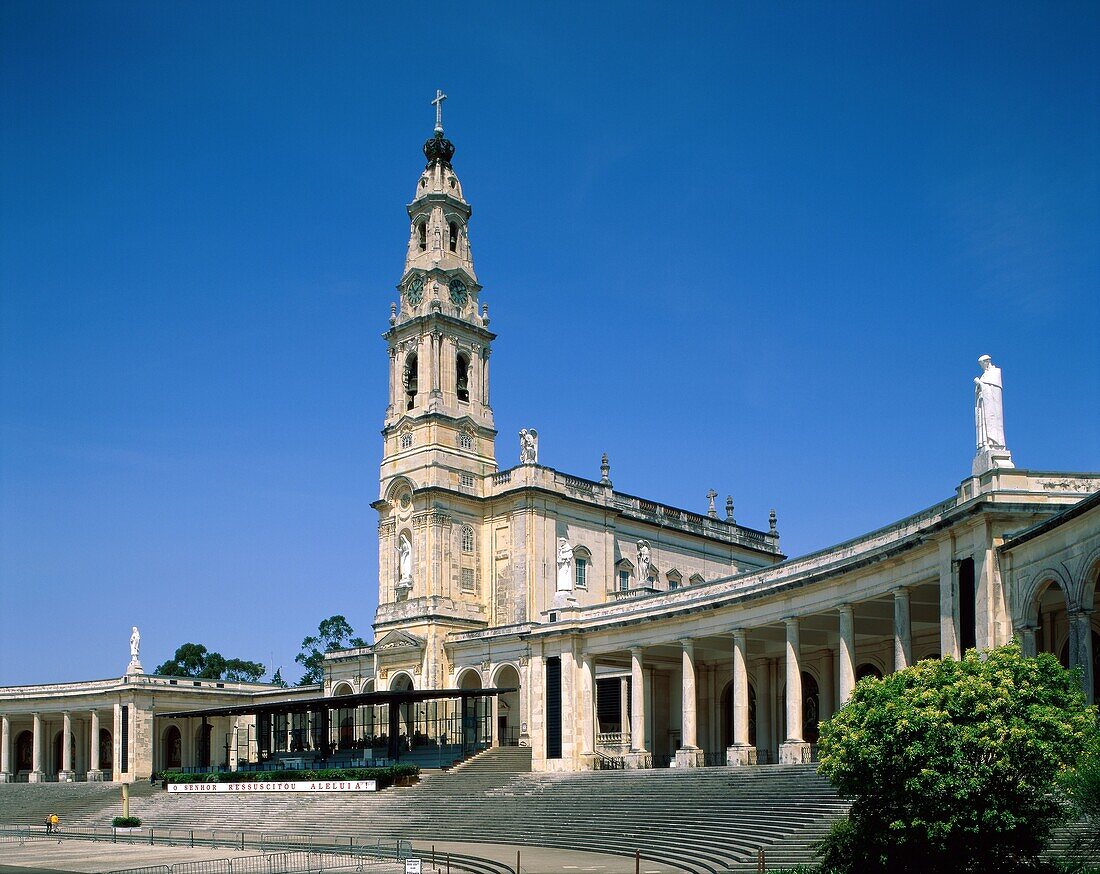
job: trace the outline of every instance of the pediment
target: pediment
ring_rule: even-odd
[[[395,630],[389,632],[376,642],[373,648],[375,652],[390,651],[404,651],[415,650],[422,651],[425,647],[425,640],[421,638],[403,631]]]

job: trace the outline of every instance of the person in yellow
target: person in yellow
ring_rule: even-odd
[[[58,815],[54,813],[49,815],[47,818],[47,833],[54,833],[58,830],[59,819]]]

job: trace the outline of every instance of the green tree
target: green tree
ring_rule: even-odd
[[[210,651],[202,644],[186,643],[178,647],[173,658],[154,668],[154,673],[161,675],[207,679],[256,682],[262,678],[265,672],[264,666],[257,662],[235,659],[227,659],[219,653]]]
[[[822,844],[824,872],[1006,872],[1032,869],[1063,809],[1051,790],[1058,773],[1080,755],[1096,715],[1086,704],[1077,678],[1063,669],[1052,655],[1024,658],[1018,646],[1012,645],[984,653],[969,650],[962,660],[928,660],[879,680],[860,681],[850,701],[821,729],[819,770],[853,803],[848,820],[840,824]]]
[[[1078,848],[1084,855],[1092,859],[1100,858],[1100,727],[1094,729],[1086,745],[1084,754],[1079,758],[1074,768],[1065,774],[1063,783],[1071,802],[1073,813],[1087,825],[1085,846]]]
[[[359,637],[353,636],[354,631],[343,615],[334,615],[320,622],[317,635],[308,636],[303,639],[301,651],[294,659],[305,668],[305,672],[298,682],[298,686],[323,682],[324,672],[324,654],[338,650],[367,646],[366,641]]]
[[[282,688],[287,688],[288,684],[282,676],[281,668],[277,668],[270,682],[273,685]]]

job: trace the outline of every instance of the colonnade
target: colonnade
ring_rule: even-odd
[[[783,639],[780,672],[773,681],[784,683],[782,709],[786,728],[779,739],[778,760],[782,763],[808,762],[811,758],[811,743],[804,737],[803,678],[804,665],[800,617],[791,616],[782,619]],[[629,682],[622,676],[620,712],[623,716],[622,757],[627,767],[652,767],[654,750],[647,747],[647,720],[652,703],[644,646],[629,647]],[[752,628],[738,627],[731,630],[732,692],[732,744],[726,748],[725,763],[744,766],[758,762],[758,746],[750,741],[750,639]],[[698,679],[697,639],[683,636],[674,640],[654,641],[649,646],[660,647],[678,646],[680,667],[680,730],[675,762],[678,767],[695,767],[704,764],[705,755],[699,744]],[[834,689],[833,656],[835,652],[839,704],[846,702],[855,688],[857,673],[856,621],[854,604],[841,604],[834,612],[837,644],[822,662],[823,699],[821,713],[823,719],[832,714]],[[901,587],[892,590],[893,622],[892,640],[886,639],[887,653],[892,649],[894,670],[900,670],[914,663],[910,589]],[[599,751],[595,742],[595,707],[594,682],[596,657],[587,653],[581,659],[582,670],[579,709],[583,727],[579,752],[583,758]],[[769,671],[765,665],[757,700],[758,710],[766,707],[773,690]],[[710,732],[713,747],[716,730],[712,724]]]
[[[38,711],[0,714],[0,782],[14,782],[25,770],[27,782],[42,782],[55,773],[58,782],[71,782],[77,779],[74,758],[74,710],[60,711],[61,718],[60,761],[52,761],[52,768],[47,769],[45,730],[48,716],[56,716],[56,711],[48,714]],[[110,730],[112,753],[110,761],[101,762],[101,726],[99,709],[75,711],[75,719],[87,721],[87,770],[82,779],[95,783],[112,777],[104,774],[103,766],[113,767],[113,748],[115,732]],[[32,740],[30,768],[19,769],[20,763],[15,760],[14,747],[16,738],[28,729],[16,730],[15,720],[23,720],[29,715],[31,719],[30,731]],[[119,721],[120,705],[115,704],[115,725]]]

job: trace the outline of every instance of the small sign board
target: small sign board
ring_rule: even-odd
[[[405,874],[421,874],[422,868],[422,860],[419,858],[407,858],[405,861]]]
[[[372,792],[377,790],[377,782],[373,780],[315,780],[313,781],[253,781],[209,783],[205,782],[168,784],[169,793],[219,793],[298,792]]]

